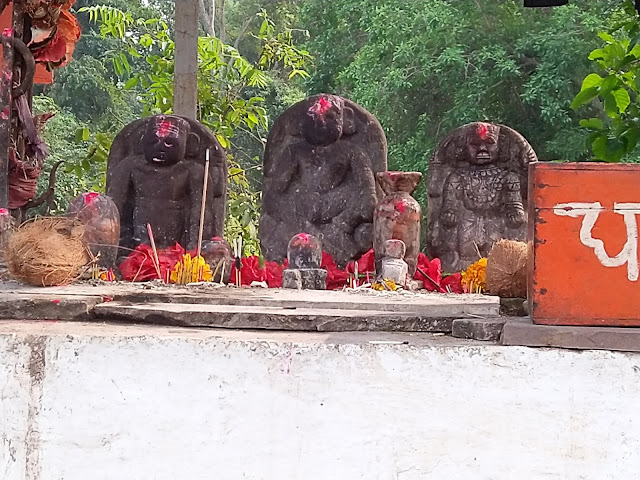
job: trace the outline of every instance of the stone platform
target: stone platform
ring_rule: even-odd
[[[177,480],[290,480],[374,480],[475,479],[624,480],[637,478],[640,461],[640,354],[500,346],[429,333],[240,331],[228,329],[192,328],[73,322],[0,321],[0,479],[5,480]]]
[[[514,346],[547,347],[553,347],[582,350],[607,350],[633,352],[640,352],[640,328],[630,327],[570,326],[537,325],[532,323],[530,318],[511,320],[505,323],[501,339],[502,344]]]
[[[0,319],[37,319],[87,321],[119,321],[173,326],[312,331],[382,331],[451,332],[454,320],[494,317],[499,314],[500,302],[497,297],[478,295],[466,295],[407,292],[375,292],[371,290],[322,291],[224,287],[205,285],[177,286],[150,283],[140,284],[79,283],[63,287],[38,288],[4,281],[0,286]]]

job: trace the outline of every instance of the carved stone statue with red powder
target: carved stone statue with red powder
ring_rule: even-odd
[[[292,106],[277,119],[269,134],[264,161],[263,200],[259,234],[266,260],[281,262],[286,257],[289,240],[300,232],[307,232],[320,240],[325,251],[331,254],[337,264],[342,266],[371,249],[373,241],[373,212],[381,193],[375,183],[375,173],[386,170],[386,140],[380,124],[371,114],[357,104],[337,96],[324,94],[311,97]]]
[[[428,190],[428,216],[427,247],[430,255],[441,259],[444,271],[451,272],[463,270],[481,257],[486,257],[494,243],[502,238],[522,240],[526,237],[527,213],[527,180],[528,164],[537,160],[535,153],[527,141],[519,134],[507,126],[480,122],[461,126],[440,143],[430,162],[427,174]]]
[[[113,142],[108,160],[106,193],[113,199],[120,213],[121,228],[120,245],[132,249],[142,243],[149,243],[147,224],[151,225],[157,248],[165,248],[177,243],[187,249],[193,249],[197,245],[206,156],[209,150],[210,164],[203,233],[204,239],[222,235],[224,223],[227,179],[227,168],[226,155],[214,135],[203,124],[183,117],[168,115],[158,115],[132,122],[120,132]]]

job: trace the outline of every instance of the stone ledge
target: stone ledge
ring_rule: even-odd
[[[403,293],[362,291],[321,291],[217,287],[210,285],[184,287],[149,284],[76,284],[64,287],[40,288],[0,282],[0,319],[18,318],[29,319],[114,321],[178,326],[316,331],[400,331],[451,332],[453,318],[496,316],[499,311],[499,298],[490,296]]]
[[[608,350],[634,352],[640,352],[640,328],[602,327],[536,325],[532,323],[531,318],[517,320],[511,320],[506,323],[503,330],[501,341],[502,345],[540,347],[553,347],[584,350]]]
[[[137,305],[129,305],[118,302],[110,302],[95,306],[93,313],[97,319],[189,327],[213,327],[220,328],[294,330],[303,331],[401,331],[424,332],[451,332],[453,318],[437,318],[410,313],[396,313],[384,311],[307,308],[196,304],[157,303]]]
[[[452,324],[452,337],[470,339],[481,341],[495,341],[499,340],[504,326],[507,319],[504,317],[492,317],[490,318],[479,318],[455,319]]]

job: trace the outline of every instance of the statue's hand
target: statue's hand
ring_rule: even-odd
[[[450,228],[456,225],[457,221],[457,217],[455,213],[454,212],[450,210],[443,213],[442,218],[442,223],[446,228]]]
[[[517,206],[509,209],[506,211],[507,224],[509,228],[519,228],[524,224],[526,220],[524,211],[522,207]]]

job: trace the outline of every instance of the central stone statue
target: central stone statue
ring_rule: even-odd
[[[108,159],[106,192],[114,201],[120,213],[121,227],[120,246],[132,249],[142,243],[149,243],[147,224],[151,225],[157,248],[165,248],[177,242],[187,249],[196,248],[200,220],[206,153],[208,149],[210,158],[203,238],[209,238],[222,235],[224,226],[227,178],[227,166],[226,155],[214,135],[203,124],[183,117],[168,115],[158,115],[133,122],[124,128],[114,139]],[[128,251],[121,251],[120,255],[128,255]]]
[[[376,185],[375,173],[387,170],[387,149],[385,136],[379,123],[371,114],[357,104],[337,96],[324,94],[311,97],[292,106],[277,119],[268,137],[264,160],[263,199],[259,233],[264,255],[267,260],[281,262],[286,258],[289,241],[297,234],[304,232],[318,237],[325,251],[331,254],[337,264],[342,266],[371,249],[373,244],[373,212],[382,193]]]
[[[481,257],[486,257],[495,242],[501,239],[524,240],[526,236],[527,217],[526,212],[528,163],[538,160],[530,144],[518,133],[507,126],[481,122],[476,122],[458,128],[440,143],[431,160],[427,172],[428,210],[427,248],[430,256],[440,258],[443,270],[447,272],[456,272],[466,268]]]

